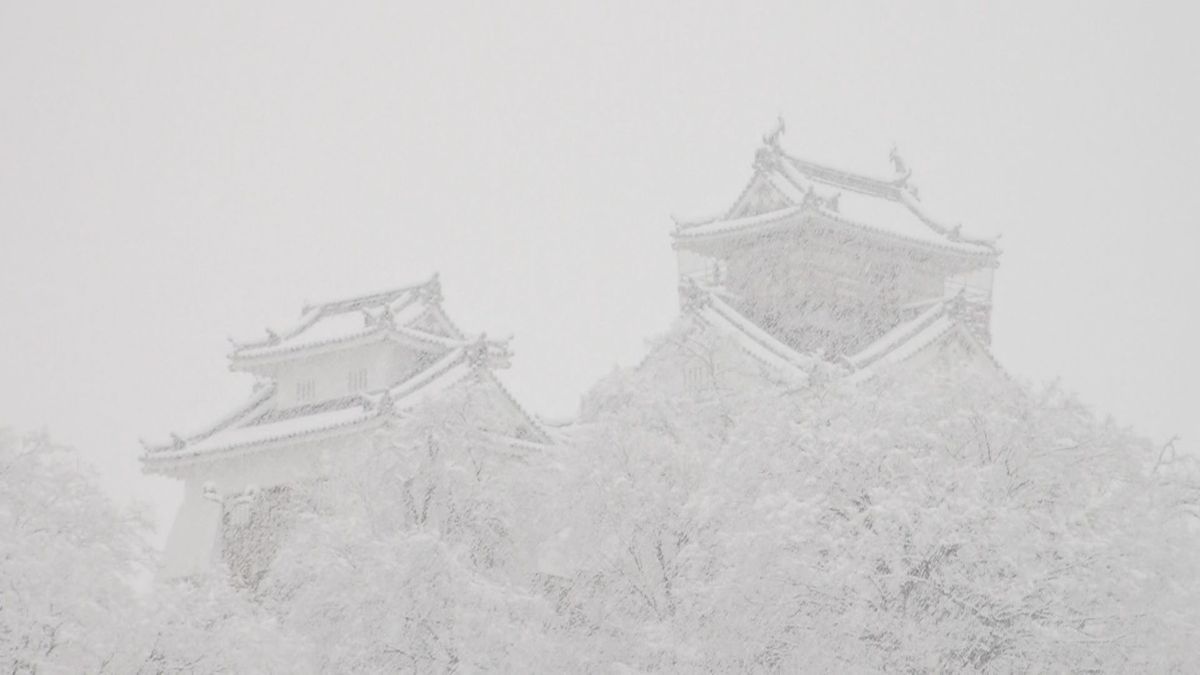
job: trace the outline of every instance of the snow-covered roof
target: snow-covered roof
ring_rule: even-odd
[[[794,157],[783,150],[778,142],[779,132],[766,139],[756,158],[754,175],[734,205],[721,217],[692,223],[679,223],[674,236],[676,243],[684,245],[736,236],[764,233],[816,221],[848,227],[898,243],[975,256],[994,257],[998,252],[992,241],[969,237],[961,233],[960,227],[943,225],[930,216],[920,202],[915,188],[908,183],[909,173],[897,155],[893,154],[898,174],[891,179],[875,178]]]
[[[806,382],[814,369],[825,363],[821,356],[796,350],[771,335],[738,311],[723,298],[725,291],[720,287],[702,286],[689,278],[681,288],[685,314],[699,325],[710,328],[728,338],[744,352],[790,381],[798,383]],[[958,335],[990,359],[991,353],[958,318],[956,308],[961,298],[951,297],[929,301],[917,316],[899,324],[853,355],[841,357],[841,364],[849,368],[849,377],[856,381],[868,378],[881,368],[906,361],[917,354]]]
[[[143,442],[145,452],[141,460],[149,471],[163,471],[185,464],[309,440],[323,440],[356,433],[473,377],[491,383],[503,409],[510,410],[525,441],[545,442],[550,439],[538,421],[519,404],[492,370],[509,366],[510,354],[507,341],[488,340],[485,335],[468,340],[440,309],[440,287],[436,275],[425,283],[305,306],[297,323],[291,328],[259,342],[238,345],[230,357],[234,368],[252,369],[255,364],[310,357],[325,351],[380,340],[403,342],[419,352],[417,370],[400,381],[393,379],[379,389],[299,406],[281,401],[275,383],[259,381],[250,399],[205,428],[187,435],[172,434],[170,442],[151,444]]]
[[[481,338],[450,350],[435,362],[401,382],[388,388],[313,405],[284,410],[264,406],[266,398],[245,409],[256,414],[237,416],[233,422],[219,425],[187,438],[175,436],[172,443],[147,447],[141,461],[150,471],[261,450],[278,444],[290,444],[300,440],[326,440],[355,433],[379,425],[390,415],[401,414],[422,402],[437,396],[473,376],[488,378],[499,386],[505,398],[530,426],[538,440],[545,440],[545,435],[536,421],[508,394],[489,368],[506,362],[508,355],[506,344]]]
[[[723,288],[702,286],[690,279],[681,289],[684,299],[684,307],[686,315],[691,317],[697,327],[707,328],[724,337],[754,359],[768,366],[784,378],[794,383],[805,383],[818,359],[797,351],[769,334],[722,299]]]
[[[851,376],[851,380],[860,381],[872,377],[879,369],[904,362],[924,351],[953,338],[962,340],[992,361],[991,351],[957,318],[956,306],[961,302],[961,298],[948,298],[933,303],[913,319],[900,323],[863,349],[842,359],[856,371]]]
[[[235,366],[251,362],[271,361],[308,355],[317,350],[333,349],[389,339],[432,351],[464,345],[466,341],[440,309],[441,297],[439,279],[435,276],[424,283],[374,293],[305,306],[298,321],[287,329],[279,332],[268,330],[266,338],[248,343],[235,343],[235,349],[229,356]]]

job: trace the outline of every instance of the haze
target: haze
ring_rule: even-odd
[[[892,143],[906,156],[927,207],[974,234],[1003,234],[993,322],[995,354],[1012,374],[1037,381],[1058,377],[1091,404],[1161,441],[1178,434],[1185,449],[1199,446],[1196,253],[1200,250],[1200,67],[1193,4],[1163,2],[1156,10],[1115,3],[892,4],[542,3],[500,4],[304,3],[4,3],[0,12],[0,424],[47,430],[93,459],[116,495],[150,500],[165,525],[178,498],[176,485],[139,475],[137,437],[157,438],[204,423],[245,397],[250,381],[225,369],[226,336],[249,337],[294,318],[303,302],[417,281],[440,270],[448,311],[468,330],[516,336],[508,385],[532,411],[570,416],[582,392],[617,363],[634,364],[677,312],[670,215],[702,215],[731,202],[748,177],[754,148],[779,114],[787,120],[789,150],[868,173],[887,174]]]

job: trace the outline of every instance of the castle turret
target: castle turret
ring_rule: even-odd
[[[147,445],[141,459],[144,471],[184,480],[185,497],[167,542],[165,576],[183,576],[202,572],[226,549],[262,539],[264,530],[231,538],[228,533],[256,525],[247,512],[267,518],[273,503],[296,497],[296,488],[320,478],[322,460],[328,453],[370,449],[372,433],[424,400],[468,381],[483,385],[490,399],[487,431],[521,444],[548,440],[540,425],[514,401],[492,371],[509,365],[508,344],[464,335],[442,311],[440,286],[436,276],[423,284],[305,306],[297,323],[283,331],[268,330],[265,338],[236,345],[229,357],[231,370],[251,373],[258,379],[248,400],[210,426],[189,435],[173,434],[169,443]]]

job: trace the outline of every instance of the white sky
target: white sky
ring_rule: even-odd
[[[570,413],[587,387],[616,363],[636,363],[648,338],[666,328],[676,311],[669,214],[702,215],[727,206],[747,180],[758,138],[782,113],[790,151],[872,173],[887,173],[890,144],[899,144],[929,209],[980,234],[1003,233],[994,318],[995,353],[1012,372],[1037,381],[1059,376],[1088,402],[1159,439],[1179,433],[1189,448],[1200,445],[1197,295],[1200,290],[1200,60],[1194,3],[1162,3],[1158,9],[1114,3],[945,3],[933,5],[783,2],[747,8],[741,3],[481,3],[474,5],[380,3],[26,3],[0,0],[0,424],[47,429],[92,457],[117,493],[151,500],[168,520],[178,495],[171,482],[138,475],[136,439],[199,426],[245,397],[250,383],[225,369],[226,336],[254,336],[294,318],[304,300],[361,292],[442,274],[448,310],[465,329],[515,335],[516,360],[505,379],[529,408],[548,415]]]

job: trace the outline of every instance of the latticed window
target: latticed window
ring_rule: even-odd
[[[315,381],[311,379],[301,381],[296,384],[296,400],[299,402],[310,402],[315,400],[316,391],[315,390]]]
[[[348,375],[348,392],[356,392],[366,390],[368,383],[368,371],[364,368],[350,372]]]
[[[684,364],[684,385],[690,389],[698,389],[708,384],[708,376],[705,364],[696,360],[690,360]]]

